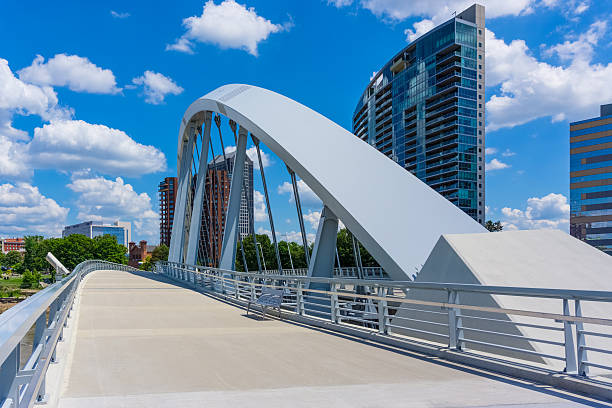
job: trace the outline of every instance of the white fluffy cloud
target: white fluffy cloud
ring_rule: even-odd
[[[254,190],[254,221],[259,222],[268,221],[268,216],[264,196],[260,191]]]
[[[13,179],[29,179],[32,175],[32,170],[28,165],[29,158],[26,144],[14,141],[0,134],[0,176],[2,176]]]
[[[302,179],[297,181],[299,195],[302,206],[307,207],[322,207],[322,202],[319,198],[306,183]],[[277,190],[279,194],[289,194],[290,197],[289,202],[293,202],[294,199],[293,194],[293,189],[292,184],[288,182],[284,182],[283,184],[279,185]]]
[[[432,18],[436,21],[444,21],[450,19],[455,11],[460,12],[474,4],[474,0],[412,0],[408,1],[402,0],[360,0],[361,7],[369,10],[377,16],[394,20],[404,20],[410,17],[423,16]],[[518,15],[532,12],[532,6],[537,2],[534,0],[515,0],[511,1],[501,0],[482,0],[477,3],[484,5],[486,8],[487,17],[491,18],[510,15]]]
[[[183,25],[187,31],[173,44],[167,45],[166,50],[172,50],[189,53],[193,53],[194,41],[213,44],[225,49],[230,48],[245,50],[254,56],[258,55],[258,44],[268,38],[270,34],[285,30],[287,26],[273,23],[269,20],[258,15],[253,7],[249,8],[232,0],[225,0],[218,5],[213,0],[209,0],[205,4],[201,15],[189,17],[183,20]]]
[[[70,110],[59,107],[57,96],[51,87],[47,86],[38,86],[26,83],[14,76],[13,72],[10,68],[7,60],[0,58],[0,110],[3,123],[3,127],[6,127],[6,121],[10,122],[10,118],[13,113],[17,113],[23,115],[37,115],[46,120],[70,117],[72,113]]]
[[[58,236],[63,228],[69,210],[60,206],[57,202],[41,194],[38,188],[27,183],[19,183],[15,184],[0,184],[0,236],[20,236],[34,234],[49,236]]]
[[[172,79],[163,75],[163,74],[146,70],[143,75],[135,78],[132,81],[135,85],[143,87],[143,92],[145,96],[145,101],[148,103],[157,105],[163,103],[165,98],[168,94],[177,95],[181,94],[184,89],[176,84]]]
[[[67,170],[78,170],[86,167],[104,174],[122,174],[139,175],[166,170],[166,160],[164,154],[155,147],[138,143],[121,130],[110,128],[104,125],[92,124],[79,120],[64,120],[52,122],[34,130],[34,137],[29,146],[29,152],[32,166],[36,168],[49,168]]]
[[[66,86],[70,89],[77,92],[84,92],[104,94],[115,94],[122,90],[116,86],[116,80],[112,71],[108,69],[102,69],[91,62],[86,58],[75,55],[57,54],[46,62],[42,55],[37,55],[33,62],[30,66],[18,71],[19,76],[21,80],[38,85],[49,86]]]
[[[612,62],[606,65],[592,62],[593,48],[605,33],[607,25],[600,21],[593,24],[588,31],[575,39],[549,48],[547,53],[556,55],[568,64],[558,66],[539,61],[533,56],[523,40],[514,40],[509,43],[497,38],[490,30],[486,31],[487,87],[499,87],[499,91],[490,98],[486,105],[488,120],[487,129],[492,130],[520,125],[539,118],[550,117],[553,122],[593,115],[598,105],[612,100],[612,87],[610,83],[612,76]]]
[[[126,12],[117,12],[113,10],[111,10],[110,13],[112,17],[119,19],[124,19],[130,17],[130,13]]]
[[[497,153],[498,151],[498,149],[493,147],[489,147],[485,148],[485,155],[493,155]]]
[[[252,146],[246,150],[246,154],[253,163],[253,168],[257,170],[260,168],[258,159],[257,154],[256,146]],[[262,162],[264,168],[268,168],[273,162],[269,154],[264,151],[260,149],[261,156]],[[235,145],[225,146],[225,153],[233,153],[236,149]]]
[[[486,171],[491,171],[503,169],[510,167],[511,166],[495,158],[493,158],[493,159],[485,164]]]
[[[309,210],[308,214],[303,214],[303,220],[310,224],[311,229],[316,230],[317,230],[319,223],[321,215],[321,211],[315,211]]]
[[[67,187],[78,194],[77,207],[78,211],[77,218],[81,220],[96,220],[106,222],[111,222],[117,220],[130,221],[133,227],[132,240],[136,241],[142,239],[156,242],[159,238],[159,223],[158,214],[152,210],[151,200],[148,194],[135,192],[132,185],[124,183],[123,179],[118,177],[114,180],[107,179],[102,177],[94,177],[90,178],[74,178]]]
[[[276,231],[277,240],[282,241],[294,242],[302,245],[302,237],[300,232],[292,230],[293,231],[282,232]],[[272,240],[272,235],[271,231],[260,226],[255,233],[259,234],[263,234],[268,235]],[[309,243],[313,243],[316,238],[316,234],[312,233],[306,233],[306,238]]]
[[[505,229],[511,230],[522,229],[561,229],[567,231],[569,226],[569,219],[570,207],[565,196],[562,194],[551,193],[543,197],[532,197],[527,200],[526,208],[523,210],[506,207],[502,208],[502,223]]]
[[[381,19],[393,22],[401,21],[413,17],[426,17],[413,24],[413,28],[404,30],[408,41],[412,41],[421,36],[435,26],[451,18],[454,12],[459,13],[474,4],[473,0],[359,0],[355,2],[363,8],[368,10]],[[485,5],[487,18],[492,18],[511,15],[515,16],[532,13],[536,0],[481,0],[477,3]],[[328,2],[339,8],[353,4],[353,0],[333,0]]]

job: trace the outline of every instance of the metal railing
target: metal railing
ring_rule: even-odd
[[[362,272],[365,279],[381,279],[388,280],[390,279],[384,270],[380,267],[362,267]],[[339,278],[358,279],[360,275],[359,268],[357,267],[344,267],[340,268],[334,268],[334,277]],[[295,268],[293,269],[283,269],[280,275],[289,276],[295,276],[306,277],[308,273],[308,268]],[[279,274],[277,269],[269,269],[262,272],[265,275],[277,276]]]
[[[276,275],[238,272],[191,265],[160,262],[154,267],[156,272],[195,287],[219,293],[239,301],[252,301],[260,294],[263,287],[284,289],[282,307],[284,312],[306,317],[326,320],[334,325],[356,327],[399,339],[425,339],[459,352],[464,351],[485,355],[493,354],[508,357],[505,361],[521,360],[521,364],[541,368],[550,367],[549,362],[559,361],[564,366],[558,371],[588,379],[590,367],[612,372],[612,366],[604,357],[612,353],[612,292],[488,286],[471,284],[420,283],[408,281],[309,278],[296,275]],[[487,303],[487,299],[496,299],[500,297],[520,298],[543,303],[541,310],[526,310],[502,308],[494,301]],[[582,316],[582,305],[586,302],[605,307],[604,317]],[[593,338],[609,340],[608,344],[595,343]],[[538,335],[526,334],[525,330],[531,330]],[[428,293],[419,299],[418,293]],[[539,345],[547,346],[543,352]]]
[[[138,270],[128,266],[104,261],[90,260],[81,263],[67,276],[14,306],[0,315],[0,408],[28,407],[45,400],[45,382],[47,370],[50,364],[56,362],[56,344],[63,339],[63,331],[71,311],[77,287],[84,276],[90,272],[97,270]],[[24,340],[33,334],[31,352],[24,346]]]

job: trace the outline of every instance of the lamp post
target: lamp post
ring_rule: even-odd
[[[267,271],[263,249],[260,243],[256,243],[257,247],[258,245],[261,252],[262,260],[263,258],[264,268],[265,272],[267,273]]]

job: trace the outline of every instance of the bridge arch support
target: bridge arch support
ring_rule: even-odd
[[[310,187],[323,203],[354,235],[367,249],[393,280],[404,280],[423,264],[441,234],[485,232],[485,228],[395,162],[328,118],[289,98],[269,90],[249,85],[232,84],[219,87],[193,102],[186,111],[181,121],[177,150],[179,187],[172,234],[170,261],[185,262],[189,240],[198,234],[188,234],[188,221],[192,219],[189,215],[187,173],[192,165],[193,139],[204,125],[203,144],[210,131],[210,112],[226,116],[261,141]]]

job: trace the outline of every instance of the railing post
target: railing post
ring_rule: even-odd
[[[15,380],[19,369],[20,361],[20,344],[17,345],[5,360],[0,368],[1,375],[0,378],[0,401],[8,399],[12,399],[14,405],[7,405],[10,407],[18,407],[19,403],[19,391]]]
[[[577,368],[575,350],[573,342],[573,334],[572,332],[571,323],[567,321],[563,321],[564,328],[565,358],[566,366],[564,372],[571,374],[577,374]],[[569,299],[563,299],[563,316],[571,316],[569,308]]]
[[[463,332],[460,328],[461,320],[462,319],[458,318],[459,309],[449,306],[448,309],[448,328],[449,344],[449,348],[461,350],[461,345],[460,332]],[[457,291],[453,290],[448,290],[448,303],[451,305],[459,303],[459,296]]]
[[[377,295],[381,298],[385,298],[384,300],[379,299],[377,304],[378,318],[378,330],[380,334],[387,334],[387,320],[386,316],[388,312],[388,308],[386,299],[386,287],[379,286],[377,289]]]
[[[584,327],[582,322],[576,322],[576,326],[577,368],[578,375],[584,376],[588,376],[589,372],[589,368],[585,363],[587,362],[586,337],[584,333]],[[575,299],[575,317],[582,317],[581,306],[579,299]]]
[[[297,286],[296,307],[296,311],[298,315],[303,316],[304,314],[304,302],[303,285],[304,287],[303,281],[298,281]]]
[[[331,312],[330,314],[331,322],[337,324],[338,322],[339,309],[338,298],[337,292],[338,284],[334,282],[333,281],[330,285],[330,289],[332,293],[331,297],[330,298],[330,308]]]

